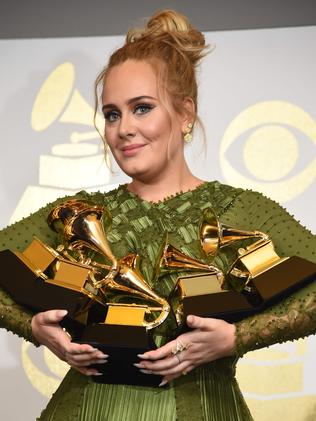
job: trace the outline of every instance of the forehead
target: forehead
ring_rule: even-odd
[[[105,81],[102,96],[102,103],[114,103],[123,101],[137,96],[148,95],[157,98],[157,77],[150,62],[140,61],[127,60],[126,62],[115,66],[109,71]]]

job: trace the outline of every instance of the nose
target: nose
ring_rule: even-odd
[[[136,129],[132,118],[133,117],[128,114],[122,114],[119,124],[119,137],[122,139],[128,139],[135,136],[136,134]]]

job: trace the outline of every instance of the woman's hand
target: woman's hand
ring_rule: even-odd
[[[235,340],[235,326],[222,320],[207,318],[203,318],[190,315],[187,319],[187,325],[194,330],[181,335],[176,339],[170,342],[156,350],[147,352],[138,356],[142,359],[141,363],[135,364],[143,372],[147,374],[154,374],[163,376],[163,380],[161,386],[180,376],[188,373],[195,368],[202,364],[210,362],[223,357],[229,356],[234,354]]]
[[[102,364],[107,361],[108,355],[104,354],[100,351],[87,344],[79,344],[71,342],[71,338],[61,327],[59,323],[65,316],[68,312],[65,310],[52,310],[39,313],[33,316],[31,324],[33,335],[38,342],[44,345],[52,351],[57,357],[66,362],[83,374],[88,375],[98,375],[100,374],[96,369],[87,367],[90,365],[98,363]]]

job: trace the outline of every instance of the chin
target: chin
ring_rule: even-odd
[[[139,166],[133,165],[119,165],[121,169],[125,174],[134,179],[135,178],[142,178],[149,172],[148,170],[150,169],[144,167],[140,165]]]

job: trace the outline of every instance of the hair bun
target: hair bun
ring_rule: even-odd
[[[142,29],[131,29],[127,34],[126,39],[126,43],[132,43],[140,41],[161,42],[171,44],[180,52],[187,55],[193,65],[197,65],[201,59],[207,53],[206,49],[210,46],[205,45],[205,39],[203,34],[192,26],[188,19],[183,15],[173,10],[163,10],[153,15],[148,21],[146,26]]]

